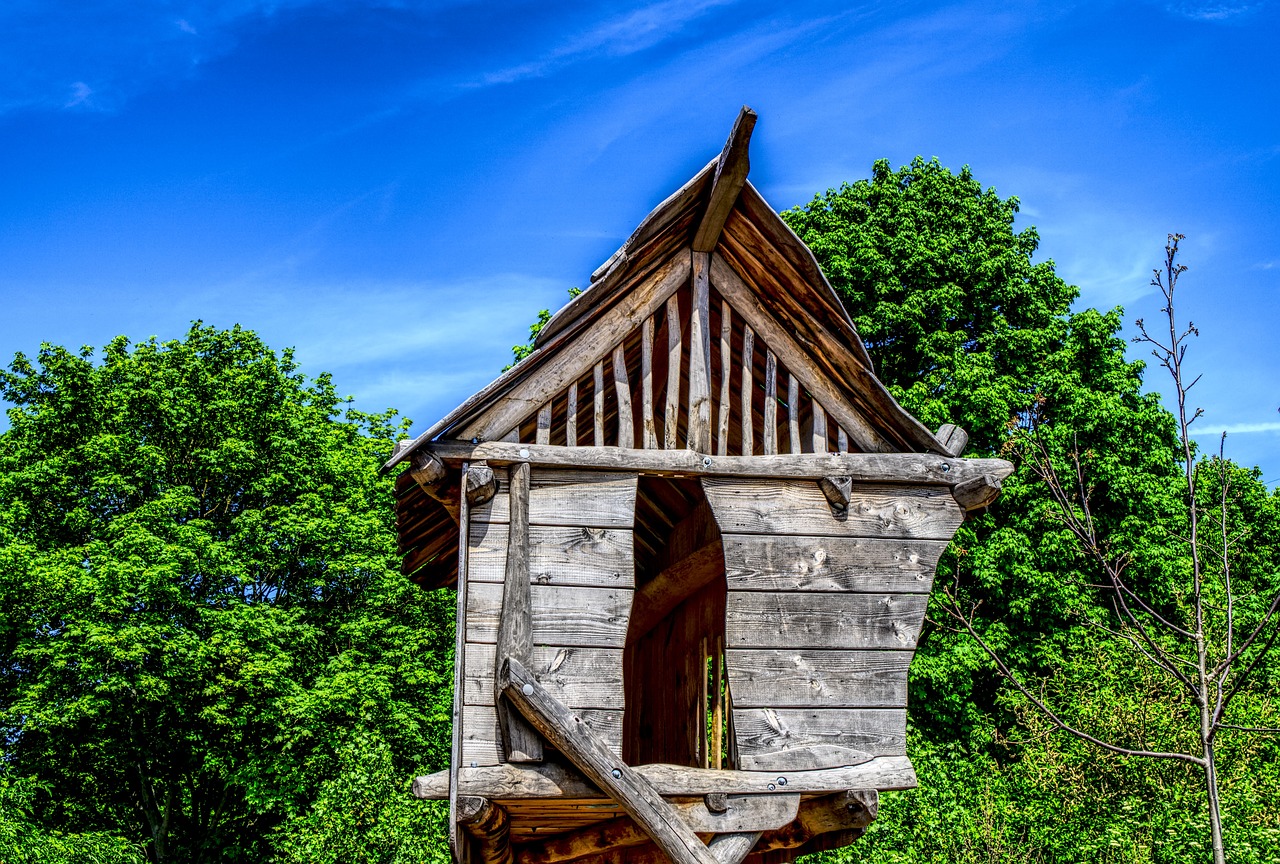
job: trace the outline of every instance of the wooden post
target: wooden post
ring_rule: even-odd
[[[822,405],[815,399],[812,404],[813,419],[812,423],[813,445],[813,453],[828,453],[827,424],[826,412]]]
[[[470,505],[467,494],[461,494],[459,505],[459,523],[460,539],[458,553],[458,574],[457,579],[454,687],[452,713],[452,735],[451,750],[455,760],[448,770],[448,798],[449,804],[448,841],[455,860],[467,864],[468,860],[465,844],[459,842],[457,827],[460,794],[458,772],[461,766],[457,762],[461,755],[463,703],[465,675],[465,640],[467,613],[468,571],[468,559],[469,543],[462,538],[469,538],[469,525]],[[461,486],[464,491],[468,487],[469,464],[464,462],[461,471]]]
[[[509,524],[506,566],[496,654],[498,665],[505,658],[513,658],[523,663],[530,663],[532,654],[532,611],[529,563],[529,513],[530,467],[528,463],[511,465],[509,484]],[[517,713],[511,710],[500,686],[495,686],[495,702],[506,760],[510,762],[539,762],[543,760],[542,743],[535,730]]]
[[[678,295],[673,293],[666,302],[666,312],[668,336],[668,373],[664,430],[664,447],[668,450],[678,449],[678,423],[680,404],[680,389],[682,354],[682,339]]]
[[[764,399],[763,422],[764,426],[762,433],[764,454],[774,456],[777,452],[777,358],[771,349],[766,349],[766,365],[764,385]]]
[[[600,447],[605,446],[604,419],[604,385],[603,366],[602,362],[597,362],[594,367],[593,372],[594,392],[593,446]]]
[[[509,820],[505,810],[485,797],[463,796],[458,799],[457,820],[477,842],[480,864],[512,864],[514,859],[510,841]]]
[[[749,456],[754,452],[753,419],[753,359],[754,333],[750,325],[745,325],[742,354],[740,399],[741,403],[742,447],[742,455]]]
[[[934,435],[947,455],[957,457],[962,454],[968,443],[968,433],[962,428],[954,424],[942,424]]]
[[[799,381],[792,371],[789,375],[788,392],[788,424],[790,452],[795,455],[802,452],[800,427],[799,400]]]
[[[546,445],[550,443],[550,428],[552,420],[552,406],[551,402],[546,402],[539,411],[537,419],[536,437],[535,443],[542,445]]]
[[[493,498],[497,490],[497,482],[492,470],[485,461],[478,461],[470,464],[466,475],[465,488],[465,495],[471,507],[480,507]]]
[[[731,355],[732,309],[727,301],[721,300],[721,336],[720,347],[721,369],[721,387],[719,405],[717,455],[722,456],[728,455],[728,441],[730,421],[731,375],[732,359]]]
[[[682,820],[676,808],[659,794],[650,783],[628,766],[572,712],[550,694],[518,660],[508,659],[502,665],[498,680],[506,695],[559,751],[623,808],[675,864],[718,864],[717,860]]]
[[[613,378],[618,407],[618,447],[631,449],[635,446],[633,421],[631,407],[631,395],[625,360],[624,344],[620,343],[613,351]]]
[[[657,449],[656,426],[654,412],[652,359],[653,355],[654,321],[652,314],[642,324],[641,358],[643,429],[643,449]]]
[[[723,730],[724,716],[723,712],[724,704],[723,694],[724,688],[724,652],[723,639],[717,635],[714,641],[713,679],[714,695],[712,721],[711,750],[711,760],[708,767],[715,769],[723,769]]]
[[[578,384],[575,380],[568,388],[566,415],[566,446],[571,447],[577,447]]]
[[[837,453],[848,453],[848,436],[843,426],[837,426]]]
[[[712,453],[711,426],[709,302],[709,255],[705,252],[692,252],[692,278],[690,332],[689,403],[686,443],[688,449],[705,454]]]

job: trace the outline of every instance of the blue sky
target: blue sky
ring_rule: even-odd
[[[1082,293],[1080,305],[1126,305],[1126,320],[1159,314],[1148,282],[1169,230],[1186,233],[1182,308],[1203,330],[1190,361],[1206,374],[1194,395],[1207,445],[1226,427],[1229,453],[1280,482],[1280,111],[1277,3],[1031,3],[883,4],[670,0],[646,4],[203,0],[57,3],[7,0],[0,12],[0,352],[33,351],[40,342],[101,346],[114,335],[178,337],[192,319],[255,328],[275,347],[294,346],[306,372],[329,371],[362,408],[397,407],[424,427],[494,377],[538,308],[559,306],[652,207],[717,153],[741,103],[758,110],[751,178],[775,207],[789,207],[843,181],[867,177],[873,160],[932,156],[1023,202],[1021,224],[1038,226],[1042,252]]]

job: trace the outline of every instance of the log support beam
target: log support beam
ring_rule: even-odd
[[[509,492],[509,526],[505,575],[496,654],[499,663],[505,658],[511,658],[530,665],[532,657],[532,606],[529,568],[530,564],[529,515],[530,469],[529,463],[518,463],[510,467]],[[501,692],[501,687],[496,687],[495,699],[503,748],[506,761],[523,763],[543,761],[542,742],[537,733],[519,713],[513,710]]]
[[[944,424],[936,431],[935,436],[947,455],[957,457],[961,455],[967,446],[969,437],[967,432],[962,428],[953,424]]]
[[[486,798],[477,796],[460,796],[457,802],[456,819],[474,843],[477,854],[475,858],[481,864],[513,864],[514,859],[510,841],[509,819],[504,809]]]
[[[718,860],[686,825],[673,805],[662,798],[652,785],[615,755],[578,717],[550,694],[518,660],[508,659],[502,665],[499,678],[504,693],[535,727],[581,771],[620,805],[674,864],[719,864]]]
[[[1001,481],[995,474],[982,474],[955,485],[952,490],[953,496],[962,509],[967,512],[979,510],[992,504],[1000,494],[1002,487]]]
[[[466,475],[466,494],[469,506],[473,508],[480,507],[487,503],[495,496],[497,489],[496,477],[487,462],[480,460],[472,463]]]
[[[848,475],[833,475],[822,478],[817,482],[820,488],[834,512],[838,514],[846,513],[852,496],[852,477]]]

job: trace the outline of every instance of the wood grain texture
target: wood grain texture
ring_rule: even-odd
[[[504,764],[501,758],[500,731],[496,709],[492,706],[465,705],[463,709],[462,768],[493,766]],[[620,757],[621,751],[622,711],[584,709],[577,712],[584,724],[589,725],[613,750]],[[523,767],[536,767],[538,763],[525,763]]]
[[[729,679],[735,707],[816,707],[839,708],[875,707],[905,708],[907,696],[907,674],[913,651],[854,651],[806,649],[775,649],[767,650],[731,649],[726,653]]]
[[[634,474],[554,469],[534,469],[531,480],[529,521],[531,525],[612,528],[631,528],[634,521],[636,478]],[[506,523],[510,519],[508,502],[505,495],[499,495],[485,507],[474,509],[473,522]],[[519,448],[527,451],[533,444]]]
[[[496,655],[500,658],[513,658],[523,663],[530,663],[533,639],[529,571],[529,533],[528,519],[531,469],[527,462],[510,467],[508,487],[510,541],[507,545],[506,572],[502,590],[502,604],[498,629]],[[537,762],[542,760],[542,741],[524,719],[501,700],[496,699],[505,761],[518,762]]]
[[[617,589],[532,585],[531,590],[533,645],[540,646],[623,648],[625,640],[631,603],[631,589]],[[467,642],[496,643],[501,607],[502,585],[489,583],[473,583],[468,586]]]
[[[475,795],[459,799],[458,812],[458,821],[475,841],[478,861],[482,864],[513,864],[514,859],[510,841],[510,826],[506,811],[487,799]]]
[[[701,483],[724,533],[748,534],[889,537],[950,540],[963,518],[962,512],[945,488],[901,485],[858,484],[853,487],[848,512],[836,515],[815,482],[776,480],[769,482],[705,476]]]
[[[462,795],[485,795],[504,802],[534,799],[583,799],[606,800],[607,796],[577,771],[555,762],[528,766],[502,765],[459,769],[458,778]],[[777,791],[777,773],[772,771],[727,770],[701,769],[672,765],[638,765],[634,770],[646,778],[661,795],[669,797],[699,797],[718,792],[729,794],[761,794]],[[901,756],[874,758],[865,763],[833,769],[788,772],[787,790],[791,793],[814,794],[852,789],[904,790],[917,787],[917,779],[909,758]],[[412,788],[415,796],[422,799],[441,799],[448,795],[448,770],[416,778]]]
[[[754,330],[747,324],[744,328],[741,367],[740,400],[742,455],[747,456],[754,455],[753,423],[754,415],[752,404],[754,386],[753,375]]]
[[[851,594],[730,592],[727,601],[725,634],[727,648],[832,649],[913,649],[918,638],[927,602],[927,594]]]
[[[861,411],[839,392],[815,361],[799,348],[794,337],[765,309],[757,296],[718,253],[712,256],[712,283],[746,321],[778,354],[780,359],[792,373],[801,376],[804,385],[849,431],[861,449],[867,452],[892,452],[900,449],[871,424]]]
[[[451,466],[466,461],[483,459],[496,466],[528,461],[536,468],[580,468],[586,470],[635,471],[665,476],[675,475],[815,479],[829,475],[850,475],[856,482],[952,486],[987,472],[1003,479],[1013,472],[1013,464],[1003,459],[963,459],[914,453],[786,454],[774,456],[705,456],[684,451],[628,451],[615,448],[566,447],[484,442],[441,441],[432,443],[428,449]]]
[[[802,446],[800,426],[800,391],[799,380],[793,371],[788,373],[788,416],[789,450],[790,454],[800,454],[803,450]]]
[[[954,424],[942,424],[935,435],[945,454],[955,457],[959,457],[967,446],[969,438],[968,433],[962,428]]]
[[[656,449],[657,445],[653,379],[654,318],[651,314],[643,323],[641,331],[641,363],[643,448],[647,450]]]
[[[900,756],[905,754],[906,709],[775,709],[769,708],[735,709],[734,714],[741,764],[744,769],[751,770],[755,767],[753,756],[767,754],[770,770],[778,770],[778,755],[788,750],[804,751],[814,745],[832,745],[868,753],[874,756]]]
[[[566,419],[566,447],[576,447],[578,443],[577,436],[578,390],[578,383],[575,381],[569,385],[567,392]]]
[[[529,670],[559,700],[573,709],[624,710],[622,653],[620,649],[569,647],[538,647],[531,650]],[[464,705],[494,705],[496,653],[494,645],[469,643],[465,646],[467,670],[464,681]]]
[[[606,445],[604,426],[605,400],[603,362],[597,362],[592,369],[593,379],[593,446],[601,447]]]
[[[732,327],[732,310],[728,302],[722,299],[720,304],[721,320],[720,350],[721,372],[721,387],[719,397],[717,431],[717,456],[728,456],[728,444],[730,425],[731,408],[732,354],[731,349]]]
[[[469,857],[464,844],[460,840],[457,829],[458,811],[458,802],[461,795],[457,771],[461,765],[465,724],[463,694],[465,675],[465,634],[467,618],[467,591],[468,553],[467,544],[459,542],[458,557],[458,583],[456,598],[455,658],[464,658],[460,661],[455,659],[453,685],[451,749],[450,768],[444,772],[446,779],[446,796],[449,802],[448,843],[456,861],[463,861]],[[465,532],[469,529],[470,507],[465,495],[461,495],[459,510],[459,521],[460,531]],[[463,464],[461,486],[465,488],[469,464]]]
[[[764,399],[762,441],[764,455],[774,455],[778,453],[777,438],[777,357],[771,349],[766,349],[766,361],[764,383]]]
[[[678,426],[681,401],[680,392],[682,357],[682,347],[681,318],[677,294],[672,294],[668,299],[666,305],[666,320],[668,336],[668,377],[666,391],[666,407],[664,421],[664,450],[674,450],[679,447]]]
[[[689,399],[686,441],[687,449],[703,453],[712,453],[710,350],[710,313],[709,262],[707,253],[694,251],[692,255],[692,279],[690,324]]]
[[[582,527],[530,526],[529,531],[529,579],[532,584],[616,588],[631,588],[634,581],[633,537],[630,530]],[[506,552],[508,529],[505,524],[474,524],[470,532],[470,579],[474,582],[502,582],[506,571]]]
[[[726,580],[731,591],[774,591],[888,593],[913,593],[928,594],[931,589],[937,562],[947,545],[946,541],[725,534],[722,539],[726,566]]]
[[[622,294],[614,305],[590,326],[574,336],[572,349],[554,353],[537,368],[536,374],[509,383],[505,394],[477,417],[466,424],[456,437],[466,440],[473,438],[490,440],[520,422],[551,397],[592,370],[593,366],[607,357],[617,343],[666,302],[667,298],[689,280],[690,255],[686,253],[674,255],[655,269],[633,289]]]
[[[612,360],[613,383],[617,401],[617,413],[618,431],[617,446],[630,449],[635,447],[635,440],[630,387],[627,371],[624,347],[621,343],[614,348]]]
[[[548,445],[550,442],[550,436],[552,417],[552,406],[549,401],[539,410],[536,422],[536,431],[535,442],[540,445]]]
[[[590,780],[609,794],[676,864],[713,864],[716,860],[670,804],[660,796],[650,783],[624,763],[605,738],[594,733],[582,718],[554,699],[518,661],[508,660],[501,668],[499,674],[505,696],[518,706],[527,719]]]
[[[696,251],[707,253],[715,249],[727,218],[740,194],[749,172],[749,142],[757,117],[756,113],[744,105],[736,120],[716,165],[716,170],[707,206],[695,232],[692,246]]]
[[[821,454],[828,452],[827,415],[822,405],[815,400],[812,405],[812,452]]]

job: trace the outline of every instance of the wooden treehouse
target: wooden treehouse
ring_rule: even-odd
[[[998,459],[958,459],[968,435],[952,425],[932,433],[899,406],[878,379],[853,324],[810,252],[746,180],[754,113],[744,108],[721,154],[657,207],[538,336],[534,352],[396,453],[399,537],[404,569],[426,588],[457,584],[457,647],[451,769],[416,781],[416,795],[450,800],[450,841],[460,862],[778,862],[853,842],[875,818],[879,791],[912,788],[917,781],[905,750],[907,675],[939,556],[968,511],[989,505],[1012,466]]]

